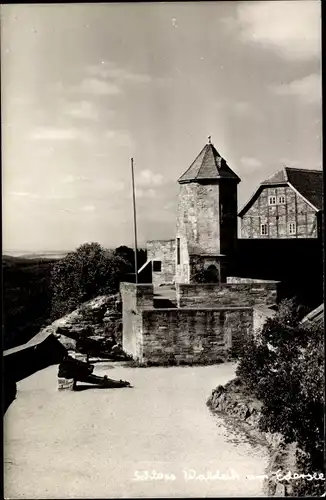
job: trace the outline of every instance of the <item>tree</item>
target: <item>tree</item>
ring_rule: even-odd
[[[130,264],[130,271],[128,272],[134,272],[134,250],[131,248],[124,245],[117,247],[114,252],[115,255],[120,257],[124,259],[126,262]],[[147,254],[146,250],[139,248],[137,250],[137,265],[138,269],[140,269],[147,259]]]
[[[300,310],[293,301],[286,301],[281,306],[277,315],[267,320],[258,338],[250,336],[241,348],[237,375],[245,385],[263,404],[259,424],[261,432],[282,433],[285,443],[296,442],[302,451],[297,458],[299,473],[323,472],[324,436],[324,338],[323,324],[300,324]],[[324,487],[321,481],[308,483],[298,483],[298,493],[314,494]]]
[[[112,294],[117,293],[119,289],[119,284],[125,273],[129,270],[128,263],[122,258],[114,254],[114,252],[102,248],[100,244],[96,243],[86,243],[77,248],[75,252],[70,253],[56,263],[53,268],[51,278],[52,300],[52,320],[60,317],[72,311],[84,302],[89,300],[99,295]]]

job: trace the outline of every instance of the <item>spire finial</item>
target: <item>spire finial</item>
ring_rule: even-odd
[[[209,134],[208,139],[208,144],[211,144],[211,137]]]

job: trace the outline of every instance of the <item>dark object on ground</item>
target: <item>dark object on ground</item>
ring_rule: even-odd
[[[11,404],[16,398],[17,392],[17,386],[15,381],[11,378],[6,378],[5,381],[3,388],[3,413],[4,415]]]
[[[58,371],[58,377],[62,377],[75,380],[75,382],[85,382],[97,385],[103,387],[127,387],[131,384],[127,381],[110,379],[106,376],[101,377],[93,374],[94,366],[90,364],[73,358],[68,356],[60,363]]]
[[[3,402],[3,413],[5,413],[10,405],[14,400],[16,396],[16,383],[38,371],[52,365],[60,363],[67,355],[67,351],[61,343],[51,334],[43,331],[39,333],[33,338],[25,344],[4,351],[3,356],[3,391],[4,395]]]

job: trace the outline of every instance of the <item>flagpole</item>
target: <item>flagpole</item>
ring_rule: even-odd
[[[137,255],[137,231],[136,210],[135,193],[134,172],[134,161],[132,157],[131,159],[131,167],[132,183],[133,203],[133,209],[134,229],[134,254],[135,274],[135,283],[138,284],[138,276]]]

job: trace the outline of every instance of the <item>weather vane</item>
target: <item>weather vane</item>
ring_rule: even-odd
[[[208,139],[208,143],[211,144],[211,137],[209,134]]]

